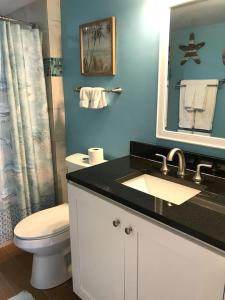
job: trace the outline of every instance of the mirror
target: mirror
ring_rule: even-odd
[[[225,0],[178,0],[173,2],[169,7],[163,7],[161,19],[163,22],[161,27],[160,40],[159,67],[158,96],[157,125],[156,137],[160,138],[225,149],[225,36]]]

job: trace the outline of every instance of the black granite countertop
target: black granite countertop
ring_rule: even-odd
[[[161,166],[159,162],[141,157],[130,155],[91,167],[67,174],[67,179],[90,189],[134,210],[159,221],[194,237],[220,249],[225,250],[225,179],[220,177],[204,174],[204,180],[201,185],[195,184],[192,179],[194,172],[187,169],[187,174],[184,179],[178,178],[176,174],[177,168],[171,165],[169,175],[164,175],[159,171]],[[198,195],[180,205],[176,205],[139,191],[126,186],[120,183],[141,174],[146,173],[181,184],[202,190]]]

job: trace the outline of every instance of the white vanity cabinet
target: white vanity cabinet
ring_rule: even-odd
[[[185,238],[181,235],[159,225],[118,206],[102,196],[73,184],[69,183],[70,228],[72,259],[73,281],[74,292],[84,300],[216,300],[223,300],[225,277],[225,257],[197,243]]]
[[[74,291],[84,300],[123,300],[125,293],[129,300],[137,299],[132,295],[136,292],[137,279],[137,267],[136,262],[131,259],[136,256],[137,246],[136,234],[129,235],[129,240],[124,231],[125,223],[128,215],[126,211],[106,201],[102,200],[97,196],[87,192],[71,184],[68,185],[70,216],[70,230],[72,258],[73,282]],[[125,264],[127,264],[127,272],[131,273],[130,277],[126,279],[125,285]],[[128,246],[125,254],[125,240],[128,239],[127,243]]]
[[[124,233],[118,228],[121,226],[114,227],[112,222],[121,219],[121,209],[105,201],[99,201],[96,196],[90,194],[74,186],[69,184],[68,194],[69,192],[70,222],[70,230],[72,258],[73,284],[74,290],[82,299],[86,300],[94,299],[98,300],[102,299],[113,300],[117,299],[120,300],[124,299]]]
[[[223,299],[225,280],[225,258],[222,256],[202,246],[168,230],[138,217],[136,220],[135,225],[138,231],[138,300],[218,300]]]

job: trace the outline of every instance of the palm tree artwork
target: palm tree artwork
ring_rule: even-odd
[[[81,48],[82,54],[81,52],[82,68],[83,74],[90,75],[96,74],[102,75],[100,74],[106,75],[112,73],[112,62],[113,64],[112,55],[112,25],[111,18],[103,20],[81,25]]]

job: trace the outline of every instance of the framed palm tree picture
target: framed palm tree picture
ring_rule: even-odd
[[[108,18],[80,25],[80,51],[81,73],[83,75],[115,75],[116,70],[115,63],[115,17],[113,16]]]

